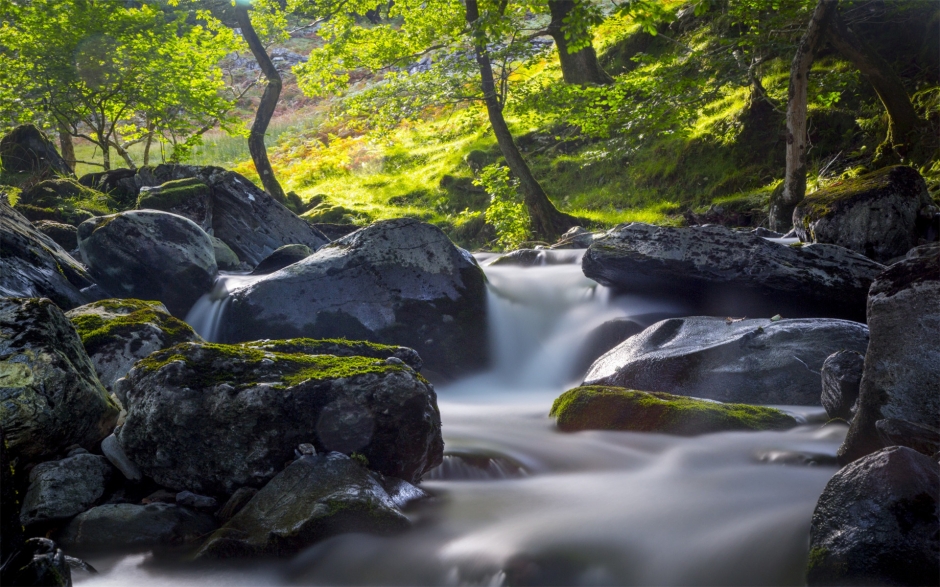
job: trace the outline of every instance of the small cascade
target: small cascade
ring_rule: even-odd
[[[195,303],[186,316],[185,321],[205,340],[211,342],[220,342],[219,337],[221,323],[231,292],[238,288],[252,283],[263,277],[243,274],[236,274],[220,273],[210,292],[205,294]]]
[[[493,455],[462,453],[460,454],[445,454],[441,465],[427,472],[423,479],[429,481],[470,481],[511,479],[526,476],[527,472],[521,465],[502,455]]]

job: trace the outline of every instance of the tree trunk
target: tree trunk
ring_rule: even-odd
[[[569,40],[565,38],[566,27],[564,20],[577,6],[581,0],[549,0],[549,6],[552,18],[548,28],[548,32],[555,42],[561,66],[564,81],[569,84],[585,85],[589,84],[608,85],[613,83],[611,76],[601,67],[594,49],[591,45],[572,53],[568,48]]]
[[[824,41],[829,22],[836,7],[838,0],[819,0],[804,34],[801,39],[791,65],[789,84],[787,112],[786,157],[786,170],[783,192],[772,200],[770,210],[770,227],[774,230],[787,232],[792,225],[792,213],[797,204],[804,198],[806,189],[806,158],[808,146],[807,127],[807,91],[809,71],[815,56]]]
[[[117,153],[123,158],[129,169],[136,170],[137,168],[133,161],[128,152],[124,147],[120,145],[118,141],[114,141],[113,144]]]
[[[524,201],[529,214],[532,232],[539,237],[548,240],[554,240],[568,229],[579,224],[579,219],[557,210],[531,172],[516,145],[503,115],[496,88],[490,59],[486,49],[486,40],[475,34],[474,42],[476,57],[480,72],[482,89],[489,120],[501,151],[511,172],[518,178],[523,191]],[[479,17],[478,0],[466,0],[466,19],[471,28]]]
[[[836,10],[832,18],[828,39],[844,58],[852,62],[871,84],[882,102],[888,114],[889,120],[888,132],[884,144],[878,150],[893,150],[901,157],[905,156],[912,144],[917,141],[917,131],[921,124],[902,82],[889,63],[864,44],[846,24]]]
[[[282,80],[251,24],[247,4],[238,3],[235,8],[235,13],[244,38],[267,80],[267,84],[263,93],[248,140],[249,151],[264,188],[268,193],[281,203],[286,202],[286,196],[274,173],[268,157],[264,140],[266,131],[277,104],[282,86]]]
[[[60,122],[58,124],[58,130],[61,154],[71,170],[74,172],[76,163],[76,159],[72,137],[67,127],[64,123]]]

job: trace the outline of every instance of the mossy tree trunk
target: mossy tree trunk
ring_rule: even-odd
[[[475,33],[474,43],[476,58],[480,72],[483,97],[490,123],[496,137],[498,145],[510,170],[519,181],[523,192],[524,202],[529,213],[532,231],[537,237],[548,240],[553,240],[570,228],[579,224],[579,219],[559,211],[549,199],[541,186],[532,173],[516,145],[503,115],[503,105],[497,91],[491,62],[486,48],[487,42],[483,34]],[[466,0],[466,20],[472,29],[479,18],[479,11],[477,0]]]
[[[594,49],[591,44],[575,52],[569,52],[569,39],[566,39],[566,20],[576,8],[581,0],[552,0],[548,2],[551,15],[551,21],[547,30],[549,34],[554,40],[558,53],[564,81],[569,84],[585,85],[589,84],[608,85],[613,83],[611,76],[601,67]]]
[[[770,208],[770,229],[785,232],[792,226],[792,214],[795,207],[805,196],[808,140],[807,133],[808,75],[815,56],[824,42],[828,26],[837,5],[837,0],[819,0],[804,34],[801,39],[791,65],[788,91],[786,149],[786,172],[784,180],[784,187],[780,195],[772,200]]]
[[[76,159],[72,137],[67,126],[63,122],[58,122],[58,132],[60,145],[61,155],[68,165],[70,169],[74,171],[76,164]]]
[[[921,123],[900,78],[889,63],[864,43],[848,26],[839,13],[835,10],[829,29],[828,39],[835,49],[855,66],[871,84],[886,109],[889,120],[888,132],[883,145],[879,148],[879,152],[886,154],[892,151],[900,157],[905,157],[917,141],[917,136]]]
[[[286,200],[286,196],[274,173],[268,157],[264,140],[265,134],[277,104],[282,87],[282,80],[276,68],[271,60],[252,25],[246,4],[238,3],[235,7],[235,14],[243,36],[267,81],[248,139],[249,151],[264,188],[270,195],[283,204]]]

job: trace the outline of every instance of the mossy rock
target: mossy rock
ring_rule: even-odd
[[[80,184],[76,180],[63,178],[42,181],[21,193],[14,208],[31,221],[47,220],[72,225],[77,225],[90,218],[110,214],[118,210],[118,204],[108,195]]]
[[[355,211],[338,205],[334,205],[327,203],[321,203],[304,213],[301,217],[311,223],[351,224],[353,224],[359,214]]]
[[[156,188],[141,191],[137,201],[137,209],[153,209],[165,211],[172,211],[182,205],[196,198],[209,196],[210,191],[208,185],[196,178],[186,178],[167,182]]]
[[[333,355],[343,357],[353,356],[368,357],[385,360],[390,357],[399,359],[418,372],[424,364],[417,352],[410,348],[364,341],[358,341],[342,339],[324,339],[297,338],[284,340],[263,340],[245,343],[245,347],[274,352],[287,353],[296,353],[308,355]]]
[[[795,418],[777,409],[743,404],[730,404],[657,392],[647,392],[615,387],[586,386],[572,389],[559,396],[553,404],[550,415],[556,418],[559,429],[567,432],[583,430],[615,430],[662,433],[687,436],[724,431],[749,430],[781,430],[791,428],[798,424]]]

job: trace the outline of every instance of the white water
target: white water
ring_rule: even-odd
[[[223,272],[216,280],[210,292],[203,295],[193,306],[187,314],[185,321],[206,341],[217,342],[219,338],[219,330],[224,313],[229,300],[229,296],[232,291],[242,286],[247,285],[264,277],[249,275]]]
[[[438,388],[447,453],[496,457],[484,471],[451,457],[448,465],[423,484],[436,498],[409,510],[416,527],[404,535],[388,538],[359,535],[338,536],[315,546],[290,561],[238,563],[210,569],[159,566],[144,555],[92,561],[103,572],[96,577],[74,574],[81,585],[185,585],[189,586],[295,584],[328,585],[505,585],[509,584],[606,585],[803,585],[810,519],[816,500],[835,467],[778,464],[795,455],[832,458],[846,429],[808,425],[787,432],[725,433],[688,438],[625,432],[558,433],[547,415],[553,399],[578,380],[572,369],[579,344],[592,329],[611,318],[633,316],[642,323],[655,313],[682,312],[653,299],[612,297],[607,290],[584,278],[577,263],[528,268],[490,267],[490,324],[496,360],[491,371]],[[822,413],[821,407],[795,411],[811,421]]]

